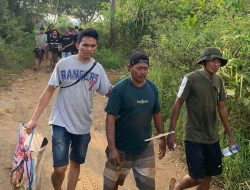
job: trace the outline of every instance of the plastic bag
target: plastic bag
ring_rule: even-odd
[[[18,130],[18,141],[15,149],[13,162],[12,169],[10,177],[10,181],[15,189],[35,190],[39,190],[41,185],[41,176],[42,168],[44,157],[45,149],[48,142],[47,139],[40,134],[34,132],[34,128],[31,133],[32,134],[27,134],[23,123],[20,123]]]

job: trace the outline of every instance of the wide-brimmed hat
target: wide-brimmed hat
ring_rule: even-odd
[[[211,47],[207,47],[207,49],[206,47],[201,55],[201,57],[197,63],[198,64],[202,64],[204,60],[205,61],[209,61],[215,59],[213,58],[217,58],[221,60],[221,67],[226,65],[228,61],[227,59],[223,58],[222,59],[222,54],[220,50],[216,48]]]

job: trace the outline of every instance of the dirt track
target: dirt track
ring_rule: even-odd
[[[50,75],[45,72],[46,67],[42,67],[39,71],[28,70],[24,71],[10,87],[6,88],[0,88],[0,124],[1,128],[0,139],[0,190],[10,190],[9,177],[10,168],[13,156],[14,147],[17,141],[17,129],[19,121],[28,121],[37,103],[38,98],[47,84]],[[107,98],[97,95],[94,96],[94,108],[93,125],[91,133],[92,138],[89,147],[86,162],[86,164],[82,165],[78,184],[76,190],[102,190],[102,174],[104,165],[106,158],[104,152],[107,142],[106,142],[104,125],[105,115],[104,111],[103,111]],[[167,190],[168,184],[171,177],[175,177],[179,180],[184,175],[186,168],[184,164],[178,159],[180,156],[180,151],[173,152],[167,152],[166,157],[161,160],[156,159],[156,178],[157,190]],[[49,139],[49,145],[47,146],[42,177],[42,190],[53,190],[52,185],[50,180],[50,176],[52,171],[51,146],[50,135],[50,127],[48,127],[48,119],[53,101],[52,100],[40,119],[40,126],[36,129]],[[121,190],[136,190],[131,172]],[[111,73],[109,75],[111,80],[118,76]],[[155,152],[158,153],[157,141],[155,141]],[[67,188],[64,182],[63,189]],[[215,190],[219,190],[219,188],[210,188]]]

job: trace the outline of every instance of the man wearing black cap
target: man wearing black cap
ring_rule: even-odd
[[[219,49],[210,47],[205,49],[200,59],[197,63],[202,65],[203,68],[190,73],[185,76],[179,89],[178,96],[173,108],[171,118],[169,131],[175,131],[176,125],[180,113],[180,109],[185,101],[186,106],[185,139],[185,147],[186,157],[189,173],[189,175],[184,176],[180,183],[173,188],[176,190],[180,190],[192,187],[197,185],[197,189],[204,190],[208,190],[210,186],[211,177],[222,173],[222,160],[218,130],[216,126],[217,112],[218,111],[223,126],[228,136],[228,143],[231,147],[235,142],[229,124],[227,116],[227,111],[224,103],[226,96],[222,79],[216,74],[220,67],[227,65],[227,60],[223,58]],[[170,150],[174,150],[175,134],[173,133],[167,137],[167,145]]]
[[[119,185],[123,185],[125,179],[131,168],[132,168],[136,183],[136,186],[141,190],[155,190],[155,164],[154,151],[152,142],[145,142],[146,139],[151,137],[151,123],[152,117],[158,133],[163,133],[163,122],[161,114],[157,88],[152,82],[146,79],[149,66],[149,59],[146,54],[139,52],[132,55],[128,69],[130,71],[131,75],[117,84],[112,90],[109,99],[108,103],[105,109],[107,113],[106,120],[106,131],[108,146],[106,151],[108,159],[105,165],[104,174],[104,190],[117,190]],[[165,138],[163,136],[159,142],[159,152],[158,156],[160,160],[165,156],[166,146]]]

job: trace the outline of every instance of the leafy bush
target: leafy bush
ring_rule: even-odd
[[[117,51],[113,52],[109,49],[101,48],[103,49],[98,49],[95,56],[96,60],[102,64],[105,68],[110,69],[120,69],[127,65],[127,61],[128,62],[124,57],[124,56],[121,51]]]
[[[31,38],[23,38],[23,45],[21,46],[16,45],[18,44],[7,44],[9,45],[0,42],[0,78],[1,82],[0,86],[5,86],[7,85],[9,80],[12,79],[14,75],[10,75],[10,74],[14,74],[19,72],[25,68],[30,67],[31,67],[32,64],[34,59],[33,47],[34,48],[32,40],[34,40]]]

